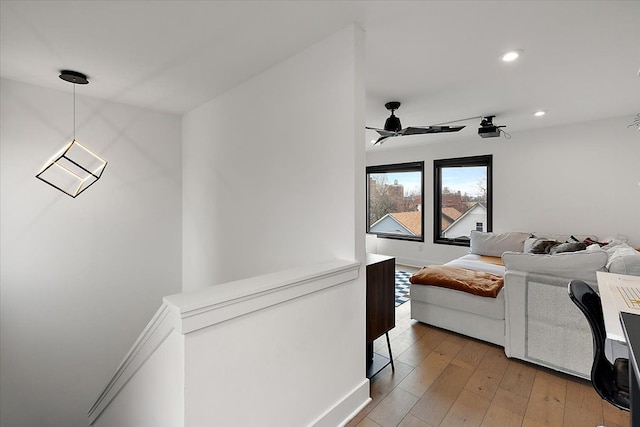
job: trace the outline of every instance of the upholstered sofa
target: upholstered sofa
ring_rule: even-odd
[[[412,284],[410,290],[412,319],[503,346],[506,356],[523,360],[583,378],[589,378],[592,359],[592,343],[590,329],[583,315],[567,297],[567,284],[574,279],[582,279],[597,290],[596,271],[610,271],[616,273],[640,275],[640,253],[624,243],[613,240],[601,248],[597,243],[584,250],[551,254],[533,254],[528,252],[540,239],[565,241],[570,236],[554,236],[536,237],[536,233],[507,233],[497,234],[472,232],[470,253],[445,265],[504,275],[504,286],[495,298],[482,297],[455,290],[427,285]],[[609,348],[609,357],[624,356],[625,347]],[[588,238],[597,241],[596,236],[577,236],[580,240]],[[504,265],[496,265],[494,259],[501,259]]]

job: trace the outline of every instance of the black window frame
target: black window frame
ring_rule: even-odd
[[[482,166],[487,167],[487,211],[486,228],[487,232],[492,232],[493,193],[492,180],[492,155],[481,155],[475,156],[434,160],[434,225],[433,230],[434,234],[433,239],[433,244],[442,244],[458,246],[470,246],[470,240],[457,238],[444,238],[440,237],[442,224],[442,209],[441,205],[442,201],[442,168],[459,167],[467,167]]]
[[[366,168],[366,233],[375,235],[380,238],[384,238],[398,240],[421,242],[425,241],[425,213],[424,209],[425,191],[424,161],[412,162],[380,165],[368,166]],[[385,173],[396,173],[399,172],[420,172],[421,176],[421,200],[420,204],[421,220],[421,236],[405,236],[397,234],[388,233],[372,232],[370,230],[370,174]]]

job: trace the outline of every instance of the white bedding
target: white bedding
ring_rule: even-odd
[[[505,267],[501,265],[491,264],[480,260],[483,256],[475,254],[468,254],[464,256],[453,260],[445,264],[446,265],[460,268],[464,268],[476,271],[480,271],[498,275],[504,276],[505,271]]]

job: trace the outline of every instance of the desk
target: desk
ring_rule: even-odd
[[[623,275],[604,272],[597,272],[597,277],[599,293],[601,298],[606,331],[605,354],[612,363],[618,357],[628,358],[628,349],[626,345],[626,341],[620,321],[620,312],[624,312],[640,314],[640,308],[631,307],[626,303],[624,298],[621,293],[621,288],[637,288],[640,293],[640,277]]]
[[[640,304],[635,303],[632,298],[636,291],[640,293],[640,277],[598,272],[597,277],[599,291],[602,305],[607,337],[605,344],[605,351],[612,350],[614,355],[606,355],[612,362],[618,357],[628,358],[630,362],[629,376],[631,417],[631,426],[640,426],[640,389],[638,383],[640,376],[636,355],[640,355]]]

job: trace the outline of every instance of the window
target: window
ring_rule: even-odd
[[[381,237],[406,240],[424,241],[423,199],[424,162],[409,163],[374,166],[367,167],[367,233],[375,234]]]
[[[434,160],[434,243],[469,246],[470,242],[470,232],[474,230],[488,232],[492,230],[492,155],[438,160]]]

